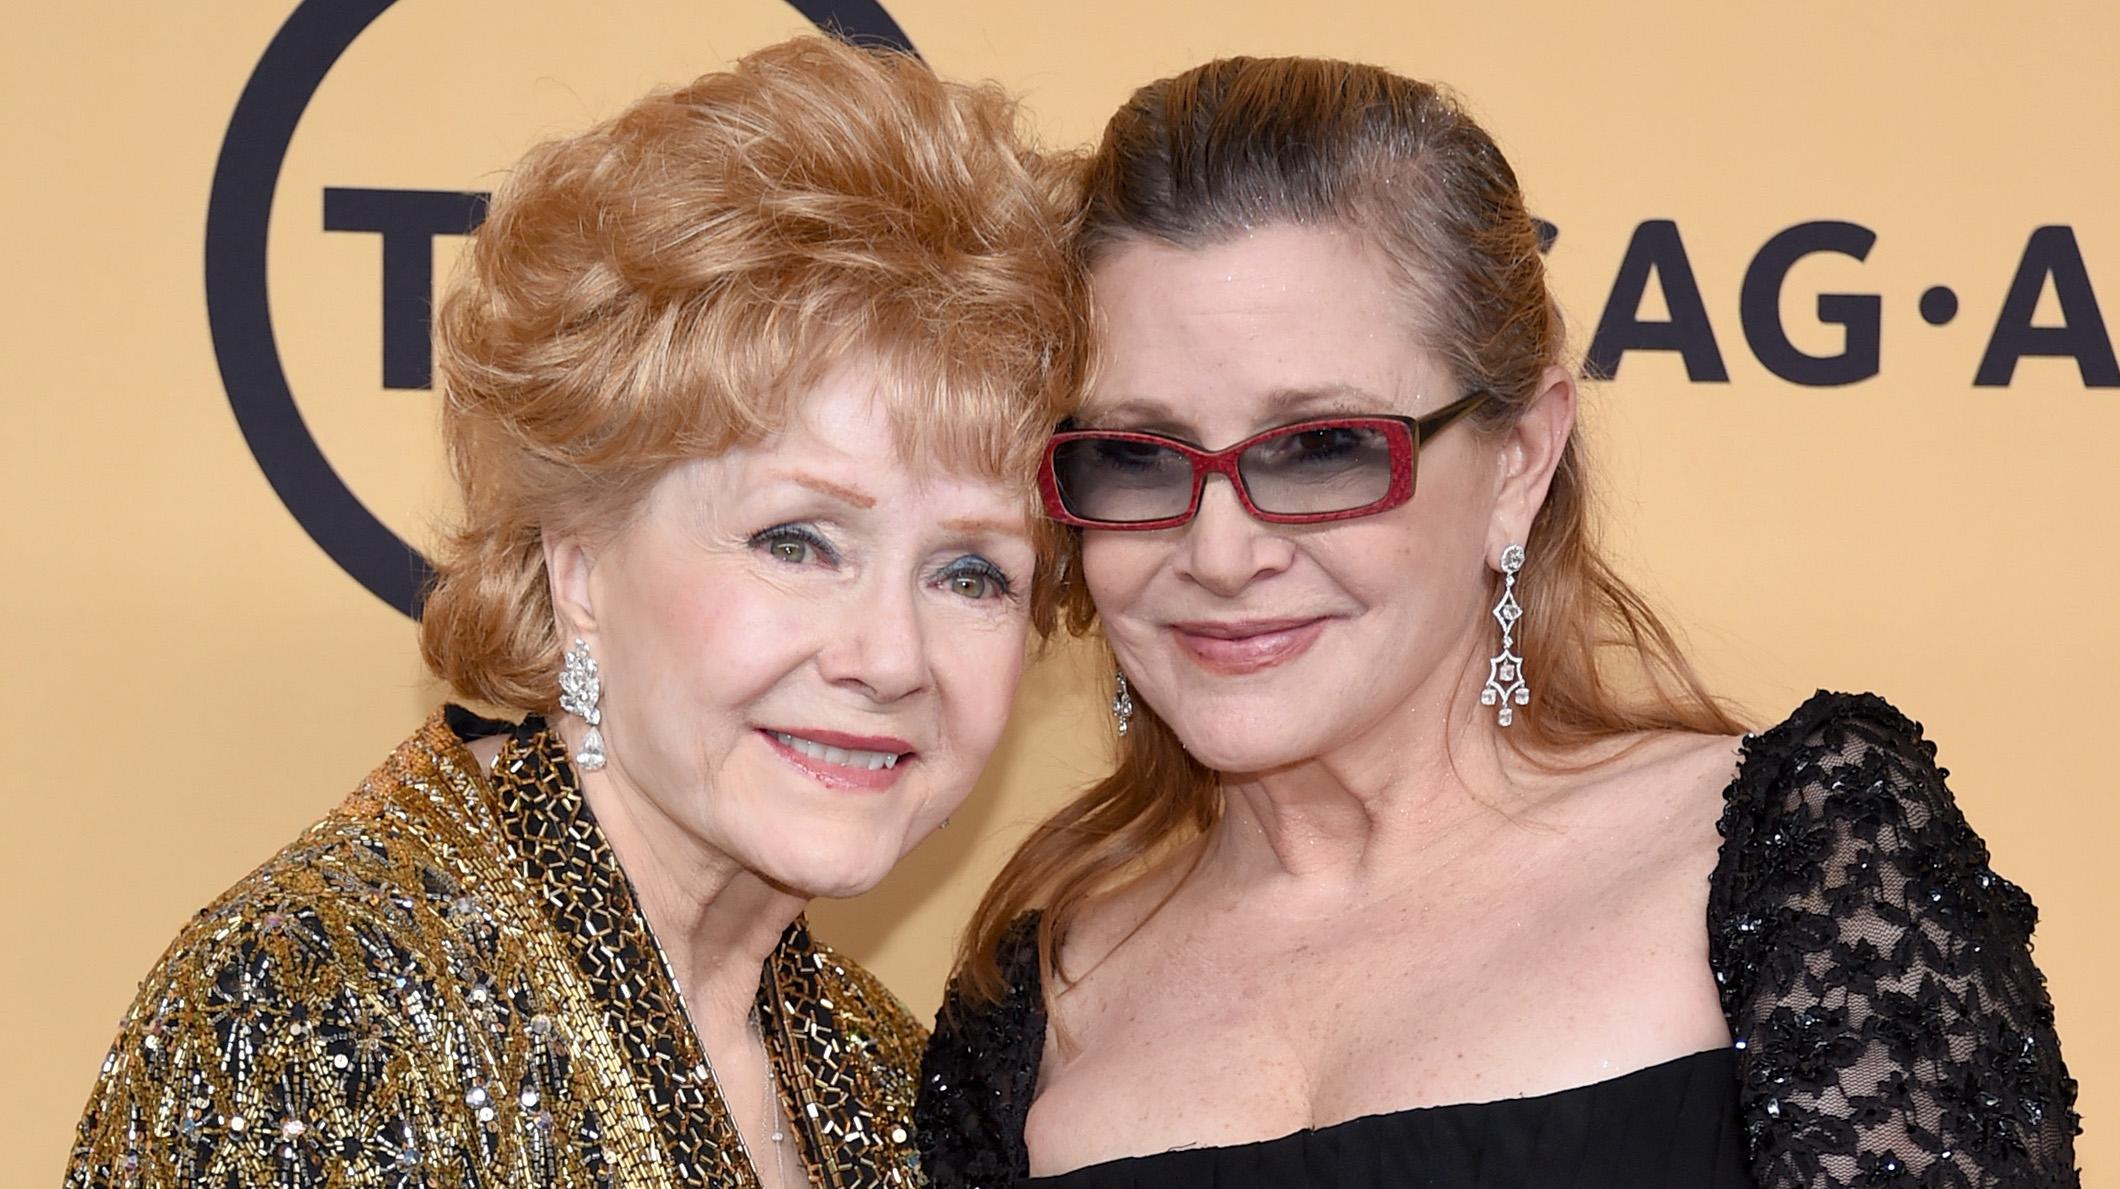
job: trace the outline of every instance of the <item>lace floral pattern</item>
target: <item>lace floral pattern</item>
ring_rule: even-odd
[[[1818,694],[1785,723],[1747,741],[1741,772],[1726,794],[1723,853],[1710,891],[1711,958],[1740,1057],[1740,1098],[1757,1180],[1764,1189],[1864,1186],[2034,1189],[2078,1184],[2073,1155],[2075,1085],[2060,1060],[2050,999],[2028,953],[2036,912],[2026,893],[1991,870],[1986,847],[1958,811],[1922,730],[1876,696]]]
[[[1746,740],[1740,771],[1725,791],[1722,852],[1708,891],[1709,954],[1738,1054],[1737,1096],[1759,1189],[2045,1189],[2080,1185],[2073,1154],[2075,1084],[2062,1064],[2044,981],[2029,956],[2036,911],[2023,891],[1992,871],[1985,846],[1960,815],[1920,728],[1876,696],[1819,693],[1781,725]],[[928,1172],[938,1189],[1006,1186],[1029,1175],[1023,1128],[1035,1088],[1046,1028],[1031,915],[1009,934],[1000,955],[1010,994],[998,1004],[968,1003],[952,987],[923,1065],[916,1124]]]

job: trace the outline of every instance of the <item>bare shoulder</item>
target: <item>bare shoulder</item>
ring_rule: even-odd
[[[1591,827],[1612,830],[1631,838],[1646,861],[1688,869],[1712,867],[1721,840],[1718,828],[1726,793],[1739,769],[1741,737],[1678,732],[1654,732],[1614,739],[1586,758],[1562,812]]]
[[[1741,759],[1742,737],[1678,732],[1663,732],[1643,737],[1639,766],[1632,773],[1646,793],[1663,801],[1675,813],[1695,812],[1704,804],[1718,813],[1725,793],[1737,773]]]
[[[1620,1068],[1640,1068],[1677,1055],[1721,1046],[1729,1040],[1709,962],[1706,920],[1713,875],[1721,860],[1724,801],[1741,759],[1739,737],[1663,732],[1613,740],[1580,772],[1554,812],[1567,822],[1547,856],[1556,876],[1538,887],[1541,911],[1587,941],[1572,949],[1567,934],[1547,938],[1556,963],[1536,966],[1531,978],[1599,988],[1591,1014],[1604,1024],[1578,1030],[1591,1047],[1549,1046],[1557,1063],[1576,1062],[1577,1080],[1593,1080],[1608,1051],[1626,1054]]]

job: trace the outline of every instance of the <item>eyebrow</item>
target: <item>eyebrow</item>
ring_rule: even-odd
[[[1267,394],[1262,404],[1266,414],[1261,425],[1279,424],[1312,413],[1376,413],[1390,410],[1388,400],[1352,384],[1327,384],[1310,387],[1279,388]],[[1093,418],[1083,418],[1084,424],[1096,428],[1121,427],[1166,432],[1192,430],[1170,405],[1152,398],[1129,397],[1098,411]]]
[[[1022,521],[987,517],[971,516],[944,519],[940,527],[950,532],[969,536],[985,534],[1001,535],[1029,539],[1029,527]]]
[[[1310,388],[1287,388],[1275,390],[1266,397],[1266,407],[1281,415],[1317,411],[1344,412],[1378,412],[1389,408],[1388,402],[1381,396],[1352,384],[1329,384]]]
[[[817,476],[801,473],[784,473],[774,478],[801,486],[840,501],[858,509],[866,510],[874,507],[877,502],[875,498],[860,491]]]

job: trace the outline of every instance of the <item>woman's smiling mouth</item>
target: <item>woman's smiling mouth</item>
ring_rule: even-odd
[[[781,757],[828,787],[879,790],[897,783],[901,767],[916,755],[910,743],[894,737],[862,736],[819,730],[792,731],[763,727],[758,731]]]
[[[1226,675],[1239,675],[1267,669],[1297,657],[1314,643],[1328,621],[1326,617],[1177,622],[1169,626],[1185,653],[1205,670]]]

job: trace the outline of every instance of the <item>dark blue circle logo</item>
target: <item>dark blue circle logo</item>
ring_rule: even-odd
[[[282,364],[272,319],[266,268],[270,215],[284,159],[301,118],[329,71],[352,44],[396,0],[302,0],[268,45],[238,100],[219,154],[209,200],[205,241],[206,301],[214,351],[228,398],[245,442],[279,499],[309,535],[344,571],[383,601],[417,618],[432,570],[425,558],[363,505],[326,458],[300,412]],[[878,0],[786,0],[818,28],[859,44],[885,45],[912,52],[912,45]]]

